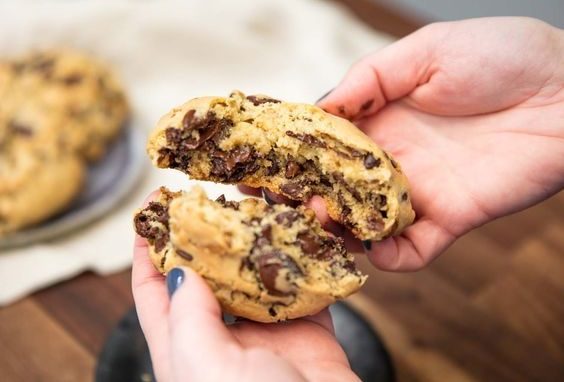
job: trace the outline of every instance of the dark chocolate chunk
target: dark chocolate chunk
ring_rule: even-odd
[[[219,196],[215,201],[219,203],[223,206],[229,208],[233,208],[231,209],[238,210],[239,208],[239,203],[235,201],[227,201],[224,195],[223,194]]]
[[[261,236],[266,239],[270,242],[272,241],[272,229],[271,225],[266,225],[262,228],[261,232]]]
[[[298,219],[300,215],[297,211],[293,210],[289,210],[279,214],[275,217],[275,221],[279,224],[280,224],[286,227],[289,227]]]
[[[219,150],[212,151],[210,154],[212,158],[212,165],[211,174],[219,178],[224,181],[239,181],[246,175],[256,172],[261,167],[256,161],[256,155],[252,147],[246,145],[244,146],[239,146],[232,150],[227,152]]]
[[[169,224],[169,218],[168,209],[163,205],[157,202],[150,202],[147,208],[146,209],[153,212],[156,216],[155,220],[161,223],[166,227],[168,228]]]
[[[275,317],[277,314],[276,310],[275,310],[274,306],[271,306],[268,311],[270,316]]]
[[[283,184],[280,188],[280,190],[287,196],[294,199],[300,199],[305,197],[304,193],[303,195],[304,189],[304,184],[301,182],[291,182],[293,183],[289,183]]]
[[[192,121],[194,120],[195,110],[193,109],[189,110],[188,110],[184,116],[182,121],[182,125],[185,130],[190,130],[192,127]]]
[[[10,121],[8,124],[8,128],[14,133],[23,136],[29,137],[33,135],[33,131],[29,126],[19,123],[15,121]]]
[[[356,273],[356,266],[354,262],[349,260],[348,260],[343,264],[343,268],[352,273]]]
[[[401,195],[401,200],[403,201],[407,201],[408,199],[408,194],[409,193],[405,192]]]
[[[297,238],[300,244],[302,251],[307,255],[313,257],[318,253],[321,247],[321,244],[318,237],[316,235],[306,231],[298,234]]]
[[[371,215],[367,220],[367,225],[368,229],[375,231],[380,231],[384,229],[385,225],[384,221],[380,215]]]
[[[301,172],[301,168],[299,164],[295,161],[291,160],[289,160],[286,165],[285,173],[285,177],[288,179],[294,178],[296,176]]]
[[[332,174],[335,180],[340,184],[358,201],[362,201],[362,197],[358,190],[353,187],[348,183],[345,180],[342,174],[336,172]]]
[[[62,81],[65,85],[70,86],[72,86],[78,84],[83,81],[83,77],[81,74],[77,73],[66,76],[62,80]]]
[[[361,111],[365,111],[369,109],[373,104],[374,103],[374,99],[369,99],[361,105]]]
[[[280,103],[281,101],[279,100],[267,97],[258,97],[254,95],[250,95],[245,98],[253,103],[254,107],[265,103]]]
[[[286,135],[291,136],[289,137],[295,138],[309,145],[322,148],[326,148],[327,147],[326,143],[310,134],[300,133],[296,133],[292,131],[286,131]]]
[[[154,245],[157,252],[161,251],[166,245],[169,239],[169,234],[167,229],[164,230],[151,224],[152,221],[161,221],[168,229],[168,211],[166,214],[166,223],[164,223],[165,215],[154,211],[155,208],[150,205],[135,216],[134,221],[135,231],[141,236],[149,240],[150,243]],[[154,214],[149,215],[147,211],[152,210]],[[157,216],[153,216],[156,212]]]
[[[366,169],[371,169],[375,167],[380,166],[381,162],[381,159],[379,158],[375,158],[372,153],[369,153],[365,156],[363,164]]]
[[[187,252],[180,249],[176,249],[176,253],[181,257],[189,261],[191,261],[193,260],[193,256]]]
[[[266,170],[266,174],[270,176],[277,174],[280,170],[280,166],[278,160],[278,159],[274,151],[270,151],[266,158],[271,163],[269,167]]]
[[[279,273],[282,269],[287,269],[289,274],[294,276],[298,276],[302,274],[299,268],[292,258],[279,251],[275,250],[270,252],[265,253],[258,257],[257,262],[260,280],[264,286],[272,295],[283,296],[292,295],[291,291],[281,291],[277,289],[276,281]]]

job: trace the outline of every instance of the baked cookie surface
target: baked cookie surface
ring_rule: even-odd
[[[273,322],[315,314],[339,298],[343,298],[358,290],[367,278],[356,269],[352,255],[346,253],[342,239],[332,237],[322,229],[313,211],[302,206],[295,208],[282,205],[270,206],[259,199],[246,199],[240,202],[225,201],[222,197],[215,201],[209,200],[201,188],[195,186],[191,191],[174,193],[162,188],[159,197],[135,215],[134,224],[138,234],[148,239],[151,260],[160,272],[166,273],[176,266],[188,266],[198,272],[209,284],[225,311],[231,314],[262,322]]]
[[[228,97],[206,97],[193,99],[174,109],[160,119],[148,142],[148,152],[154,164],[160,167],[179,169],[195,179],[227,183],[241,183],[254,187],[263,187],[292,199],[303,201],[314,195],[324,197],[330,216],[352,231],[361,240],[380,240],[400,232],[415,219],[409,196],[408,183],[398,164],[349,121],[332,115],[313,105],[283,102],[264,96],[248,96],[236,91]]]
[[[51,51],[39,53],[34,53],[12,61],[0,61],[0,236],[40,222],[63,210],[79,193],[85,177],[87,162],[96,160],[102,156],[111,140],[120,132],[129,113],[123,89],[107,66],[88,56],[69,51]]]
[[[108,66],[91,57],[69,51],[45,51],[24,56],[10,63],[12,82],[9,97],[3,99],[5,113],[9,114],[14,124],[25,126],[39,139],[50,139],[57,136],[63,149],[72,151],[88,160],[96,160],[102,156],[108,143],[119,133],[128,116],[128,106],[123,88],[111,71]],[[57,118],[62,121],[55,130],[45,129],[40,122],[28,121],[37,112]]]
[[[14,145],[8,149],[0,147],[0,236],[7,233],[29,226],[42,221],[65,209],[79,193],[84,182],[85,174],[85,168],[82,160],[72,155],[48,149],[36,150],[24,145]]]

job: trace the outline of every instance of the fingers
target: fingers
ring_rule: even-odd
[[[156,374],[160,380],[168,380],[168,327],[165,323],[168,312],[168,299],[163,277],[154,267],[149,257],[148,250],[148,244],[146,240],[136,234],[134,244],[133,255],[132,278],[132,288],[136,309],[140,324],[146,337],[154,364],[159,366],[154,369]],[[148,196],[144,203],[144,207],[159,194],[157,190]]]
[[[376,112],[389,102],[407,95],[419,85],[427,82],[433,72],[431,56],[430,41],[427,37],[428,28],[424,28],[362,59],[353,66],[335,89],[318,103],[320,107],[333,114],[352,120],[358,119]]]
[[[393,237],[387,239],[380,242],[372,242],[366,252],[369,259],[378,269],[389,271],[413,271],[421,269],[431,262],[451,244],[455,240],[455,236],[450,233],[445,229],[430,221],[422,219],[406,229],[401,236]]]
[[[200,379],[197,373],[210,371],[202,366],[212,364],[221,367],[222,361],[228,354],[232,354],[231,350],[238,348],[238,344],[223,323],[220,306],[211,290],[202,278],[189,268],[179,268],[184,272],[183,281],[171,297],[170,314],[168,319],[171,342],[171,353],[177,370],[191,370],[191,375],[176,376],[179,381],[189,377],[193,380],[203,380],[207,376],[203,373]]]
[[[302,319],[313,322],[317,324],[322,327],[330,333],[334,335],[334,328],[332,320],[331,315],[328,308],[326,308],[316,314],[311,316],[307,316]]]

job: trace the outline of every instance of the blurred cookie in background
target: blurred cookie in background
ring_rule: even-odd
[[[16,123],[23,122],[31,110],[42,109],[63,119],[64,123],[54,132],[33,131],[37,134],[46,136],[55,134],[66,144],[65,149],[74,151],[89,161],[99,159],[103,154],[108,143],[115,138],[124,124],[128,114],[127,100],[122,86],[108,66],[92,57],[69,51],[46,51],[27,55],[12,62],[11,69],[13,78],[9,106]]]
[[[102,158],[108,146],[125,125],[129,110],[124,90],[108,66],[91,57],[68,51],[50,51],[46,52],[35,52],[11,61],[0,62],[0,236],[43,221],[65,209],[79,194],[85,178],[87,164]]]

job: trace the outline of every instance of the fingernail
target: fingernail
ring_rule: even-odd
[[[316,103],[318,103],[328,96],[334,89],[333,87],[332,89],[327,92],[316,101]]]
[[[262,195],[263,197],[267,203],[267,204],[272,205],[276,204],[276,202],[270,198],[270,196],[268,194],[265,190],[266,189],[262,189]]]
[[[183,283],[185,274],[184,275],[184,271],[180,268],[174,268],[169,272],[168,273],[166,278],[166,282],[169,296],[169,299],[179,287]]]
[[[362,245],[365,251],[370,251],[372,247],[372,241],[370,240],[364,240],[363,242],[362,240]]]

